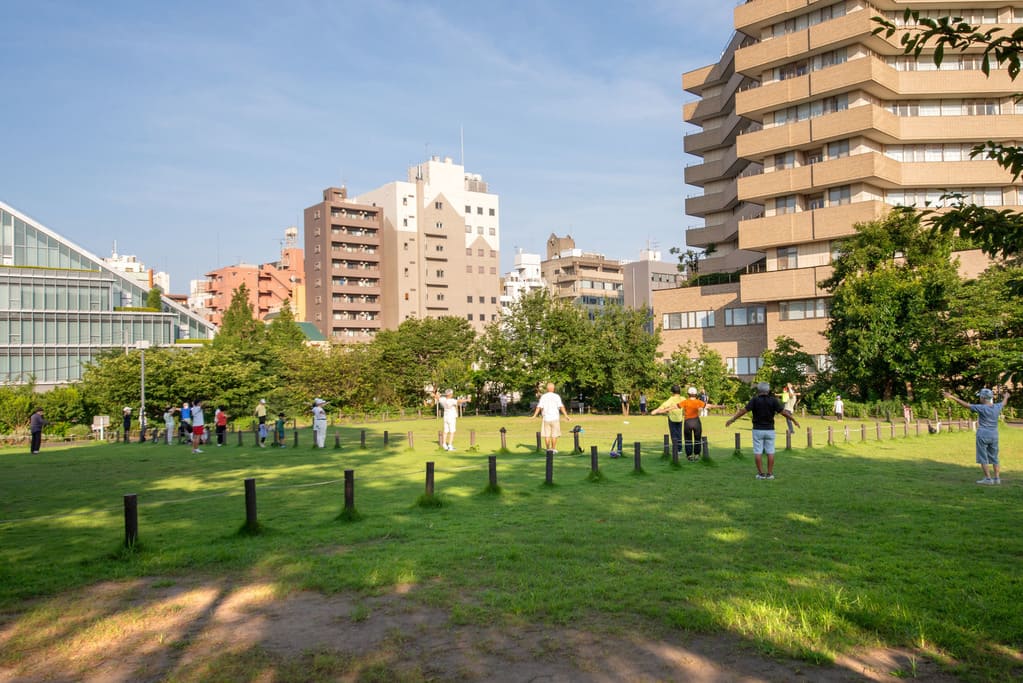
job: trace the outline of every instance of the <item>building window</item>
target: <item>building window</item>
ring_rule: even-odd
[[[490,250],[490,258],[496,258],[496,250]]]
[[[828,189],[828,206],[835,206],[849,204],[851,201],[851,189],[849,185],[848,185]]]
[[[443,223],[439,221],[435,223],[435,228],[438,229],[443,229]]]
[[[443,278],[444,276],[444,271],[443,269],[439,269],[435,271],[437,279],[438,278]]]
[[[779,302],[779,318],[783,321],[789,321],[829,317],[828,300],[823,298],[791,301],[783,301]]]
[[[469,313],[467,315],[467,320],[469,321],[473,321],[473,314]]]
[[[435,251],[438,252],[443,252],[444,248],[443,244],[439,244],[435,246]]]
[[[815,150],[807,151],[805,154],[805,165],[812,165],[821,162],[823,159],[823,149],[817,149]]]
[[[748,357],[731,357],[726,359],[726,367],[731,374],[738,375],[754,375],[763,366],[763,358],[756,356]]]
[[[469,275],[470,274],[473,272],[473,269],[471,265],[467,265],[466,267],[466,271]]]
[[[467,214],[467,215],[471,213],[471,206],[467,205],[465,207],[465,214]]]
[[[795,165],[795,153],[792,151],[776,154],[774,157],[774,170],[783,170],[793,168]]]
[[[497,271],[496,267],[492,266],[491,266],[489,270],[490,274],[492,275],[496,275]]]
[[[443,208],[443,203],[439,201],[435,202],[435,209],[438,210],[442,210]]]
[[[480,248],[478,248],[477,251],[477,256],[479,257],[483,257],[485,252],[484,249]]]
[[[807,210],[813,210],[823,208],[825,205],[824,192],[806,196],[806,206]]]
[[[785,195],[775,198],[775,215],[782,215],[796,212],[796,195]]]
[[[478,274],[484,274],[485,272],[485,267],[481,265],[482,266],[478,266]]]
[[[777,270],[793,269],[798,267],[798,251],[797,247],[779,247],[777,250]]]
[[[725,326],[743,326],[765,324],[766,307],[762,306],[748,306],[750,307],[728,308],[725,309]]]
[[[489,235],[491,236],[495,236],[496,234],[496,228],[492,227],[490,227],[489,230]]]
[[[483,215],[483,207],[477,207],[477,214],[479,215]]]
[[[468,304],[472,304],[473,302],[473,298],[471,295],[467,295],[467,302]]]
[[[472,249],[468,247],[466,249],[466,255],[471,257],[472,255]]]
[[[713,310],[708,310],[704,311],[695,311],[676,313],[667,313],[662,315],[662,326],[664,330],[707,328],[714,327],[714,318],[715,314]]]
[[[489,214],[490,216],[494,216],[496,215],[496,211],[494,208],[490,208],[489,210]]]
[[[445,297],[444,293],[438,293],[435,297],[437,301],[442,301],[446,298]]]
[[[495,296],[491,296],[491,304],[496,304],[497,302],[497,297]]]
[[[849,139],[837,141],[827,144],[827,155],[828,159],[835,159],[849,156],[850,151],[849,144]]]
[[[482,226],[478,226],[476,229],[477,234],[479,235],[483,235],[484,233],[484,227]]]

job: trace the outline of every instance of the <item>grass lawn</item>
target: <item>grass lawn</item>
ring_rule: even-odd
[[[303,430],[299,448],[278,449],[255,449],[251,438],[193,456],[187,447],[147,444],[46,447],[39,457],[8,449],[0,453],[0,609],[26,620],[36,617],[24,602],[102,580],[194,574],[270,576],[281,592],[297,589],[368,594],[414,585],[417,598],[463,622],[515,621],[567,624],[593,618],[623,627],[637,619],[688,632],[729,632],[757,645],[762,651],[824,664],[850,649],[880,645],[917,648],[970,680],[1005,680],[1023,674],[1023,534],[1023,430],[1002,426],[1003,485],[978,487],[971,432],[903,437],[901,423],[893,440],[886,424],[879,442],[872,422],[862,443],[856,421],[846,445],[840,423],[804,420],[815,432],[815,448],[809,450],[804,428],[786,453],[782,437],[773,481],[755,481],[748,419],[726,430],[723,416],[705,419],[713,460],[675,467],[661,455],[665,422],[661,417],[572,416],[554,462],[554,485],[545,485],[545,457],[535,452],[536,421],[525,417],[460,419],[455,453],[437,448],[438,419],[341,426],[342,449],[335,451],[333,427],[325,450],[310,449],[311,432]],[[140,541],[133,553],[123,550],[123,493],[139,494]],[[243,479],[256,477],[261,534],[239,534],[245,518]],[[340,520],[345,469],[354,469],[357,522]],[[438,507],[419,506],[427,460],[435,462]],[[485,493],[490,454],[498,454],[499,493]],[[608,459],[608,449],[617,431],[624,434],[626,458]],[[590,445],[599,446],[602,478],[590,478]],[[9,641],[0,654],[0,663],[15,661],[21,645]],[[583,455],[571,455],[574,424],[582,426]],[[643,443],[643,473],[633,473],[634,441]],[[836,446],[822,445],[828,425],[836,428]],[[499,453],[501,426],[507,426],[508,453]],[[736,430],[742,435],[743,455],[732,455]],[[469,449],[469,430],[477,431],[477,449]],[[362,428],[367,429],[367,448],[358,447]],[[409,430],[415,433],[415,449],[405,442]]]

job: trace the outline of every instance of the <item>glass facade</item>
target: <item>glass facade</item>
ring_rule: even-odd
[[[130,280],[107,268],[97,259],[0,205],[0,339],[9,340],[0,349],[0,381],[7,383],[25,383],[33,379],[42,386],[72,382],[81,378],[83,364],[105,349],[133,347],[141,340],[156,345],[174,344],[177,339],[210,338],[215,330],[208,322],[164,300],[161,313],[124,310],[120,309],[145,307],[148,292]]]

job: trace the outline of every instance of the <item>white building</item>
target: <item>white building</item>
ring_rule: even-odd
[[[382,207],[384,216],[381,266],[381,322],[384,329],[394,329],[405,319],[450,316],[464,317],[478,330],[499,316],[500,279],[499,275],[500,231],[499,196],[488,191],[487,184],[480,175],[466,173],[463,166],[436,156],[427,161],[409,168],[407,181],[394,181],[352,199],[360,204]]]
[[[503,290],[501,297],[502,313],[508,313],[512,303],[534,291],[545,289],[546,285],[541,274],[542,255],[524,252],[522,249],[518,249],[515,254],[513,270],[509,271],[504,277],[502,282]]]
[[[159,286],[164,293],[170,293],[170,277],[168,273],[154,271],[138,260],[137,256],[118,254],[116,240],[113,245],[111,257],[104,257],[100,259],[105,265],[113,270],[123,274],[145,289],[152,289],[154,285]]]

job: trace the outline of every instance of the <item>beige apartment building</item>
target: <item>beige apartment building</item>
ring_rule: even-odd
[[[664,328],[662,349],[666,354],[689,341],[707,344],[722,353],[733,372],[743,376],[756,372],[760,354],[780,335],[793,337],[825,365],[828,295],[817,285],[830,274],[835,241],[853,233],[855,223],[879,218],[894,206],[936,204],[945,191],[961,191],[970,201],[992,207],[1022,208],[1021,186],[993,161],[969,159],[971,147],[988,139],[1019,144],[1023,134],[1023,105],[1012,96],[1021,88],[997,68],[985,77],[977,54],[946,54],[939,70],[926,53],[919,61],[902,55],[898,33],[890,39],[874,34],[876,14],[901,23],[906,7],[928,16],[958,16],[985,29],[999,27],[1010,33],[1023,25],[1023,3],[974,1],[944,2],[880,0],[750,0],[734,8],[734,34],[719,62],[683,75],[683,88],[700,98],[684,107],[684,120],[700,129],[685,136],[685,151],[702,159],[685,170],[686,183],[702,188],[702,195],[687,199],[686,212],[704,222],[685,233],[688,246],[714,249],[701,264],[700,273],[721,273],[722,284],[654,292],[655,311]],[[964,273],[976,274],[986,263],[975,253],[960,254]]]
[[[330,340],[348,342],[369,341],[381,327],[383,287],[381,261],[384,217],[382,208],[349,200],[346,188],[329,187],[323,191],[323,201],[304,209],[304,241],[308,281],[306,301],[306,320],[314,325]]]
[[[609,305],[622,305],[624,301],[623,287],[624,283],[622,263],[598,253],[586,252],[576,248],[574,239],[569,235],[561,237],[551,233],[546,246],[546,259],[541,262],[541,274],[552,296],[557,299],[568,300],[587,311],[592,318],[595,312]]]

